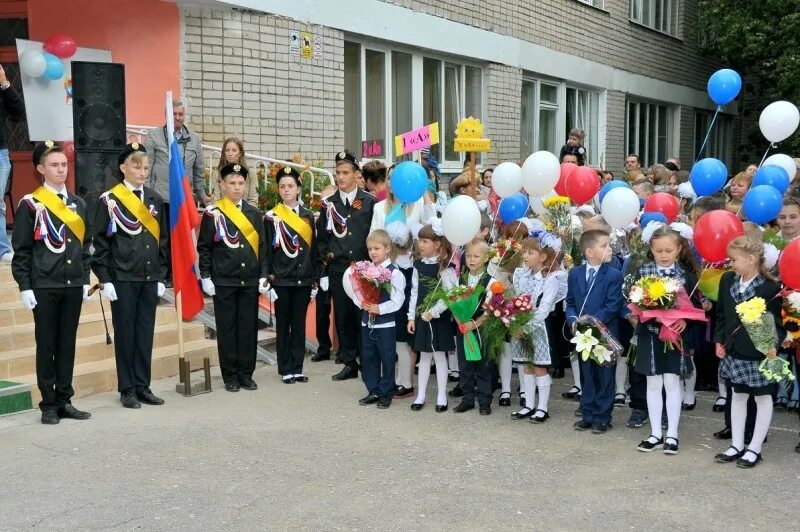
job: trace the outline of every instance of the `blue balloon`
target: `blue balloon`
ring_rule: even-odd
[[[390,185],[393,195],[401,202],[405,204],[411,204],[422,198],[426,189],[428,182],[428,176],[424,168],[418,163],[410,161],[405,161],[396,166],[392,172],[390,178]]]
[[[766,165],[759,168],[754,175],[752,185],[754,187],[763,185],[767,185],[773,187],[783,194],[787,191],[790,183],[790,177],[784,168],[773,165]]]
[[[529,207],[529,200],[527,196],[520,192],[501,200],[498,210],[498,214],[503,223],[507,223],[516,220],[525,216]]]
[[[640,215],[639,220],[639,226],[643,229],[651,222],[657,221],[666,224],[668,223],[667,217],[663,213],[659,212],[645,212]]]
[[[729,69],[721,69],[714,73],[708,80],[707,89],[709,95],[713,102],[719,106],[726,105],[732,102],[738,95],[742,86],[742,81],[740,76],[736,71]]]
[[[61,59],[50,53],[45,52],[43,53],[46,63],[46,67],[43,76],[46,79],[54,81],[62,78],[64,74],[64,66]]]
[[[777,218],[782,208],[783,199],[781,193],[773,187],[768,185],[760,185],[752,187],[743,198],[742,210],[747,219],[757,224],[763,224],[771,221]]]
[[[724,163],[717,159],[711,158],[706,158],[695,163],[690,172],[690,180],[693,188],[698,197],[711,195],[719,191],[725,185],[728,175],[727,169]]]
[[[616,188],[623,187],[627,188],[631,188],[629,184],[625,181],[619,180],[613,180],[603,185],[599,193],[599,201],[601,205],[604,197],[607,193]]]

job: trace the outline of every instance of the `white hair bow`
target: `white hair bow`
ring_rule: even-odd
[[[777,247],[770,243],[764,243],[764,255],[765,265],[768,270],[773,269],[777,264],[780,257],[781,252],[777,248]]]
[[[444,233],[441,218],[434,218],[430,220],[430,224],[433,231],[437,236],[442,237],[444,236]]]
[[[678,222],[674,222],[668,225],[673,230],[680,234],[680,236],[687,240],[692,240],[693,236],[693,229],[685,223]],[[658,221],[650,221],[642,231],[642,240],[649,243],[655,231],[668,224]]]
[[[411,239],[411,232],[408,226],[404,223],[400,221],[394,221],[387,225],[385,229],[391,240],[394,244],[404,248],[408,243],[410,237]]]
[[[686,182],[680,184],[677,189],[678,196],[683,199],[688,199],[694,201],[697,197],[696,193],[691,183],[690,182]]]

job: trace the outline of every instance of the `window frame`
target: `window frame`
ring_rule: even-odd
[[[642,168],[646,169],[653,164],[662,163],[671,156],[676,145],[675,136],[676,132],[678,107],[666,102],[643,99],[627,95],[626,100],[625,127],[625,155],[635,153],[640,159]],[[650,149],[650,141],[654,132],[649,130],[651,105],[657,108],[664,107],[665,111],[666,126],[664,136],[663,161],[658,161],[660,148],[659,140],[662,136],[659,132],[660,119],[658,111],[656,112],[655,131],[654,129],[656,143],[655,152]],[[631,136],[630,125],[632,104],[636,106],[636,131],[634,136],[635,144],[632,149],[631,144]],[[647,114],[645,121],[647,130],[643,138],[641,131],[641,118],[642,106],[647,106]],[[644,139],[645,147],[640,146],[641,139]]]
[[[702,158],[712,157],[720,160],[730,169],[734,167],[733,152],[733,121],[732,116],[720,113],[717,117],[714,129],[708,143],[704,149],[703,154],[698,151],[705,137],[714,114],[713,112],[701,109],[695,109],[693,129],[694,140],[693,145],[693,152],[696,161]],[[697,123],[701,120],[702,124]],[[697,129],[700,124],[700,130]]]
[[[681,10],[682,6],[681,0],[630,0],[628,14],[630,22],[634,23],[671,37],[680,39],[679,31]],[[661,15],[660,24],[658,17],[659,13]],[[645,7],[649,8],[645,14]],[[655,8],[660,6],[660,11]],[[665,9],[667,16],[664,16]]]

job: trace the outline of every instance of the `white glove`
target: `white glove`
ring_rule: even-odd
[[[91,287],[90,285],[83,285],[83,302],[88,301],[89,297],[90,299],[89,291]]]
[[[277,301],[278,297],[278,295],[276,291],[272,288],[269,288],[269,297],[272,302]]]
[[[263,295],[267,295],[270,290],[270,285],[267,281],[266,278],[263,278],[259,279],[258,289],[259,293]]]
[[[312,300],[313,301],[316,296],[318,292],[318,289],[316,288],[312,288],[310,295],[310,300]]]
[[[114,287],[112,283],[108,282],[104,284],[101,294],[105,297],[110,301],[117,301],[118,297]]]
[[[159,298],[163,296],[165,292],[166,288],[164,283],[158,282],[157,285],[157,295]]]
[[[327,292],[329,289],[329,280],[328,275],[324,277],[320,278],[319,284],[319,288],[324,292]]]
[[[201,279],[201,283],[202,289],[207,295],[211,296],[215,296],[215,288],[213,283],[210,278]]]
[[[25,290],[21,292],[21,300],[23,304],[26,309],[31,310],[35,308],[37,304],[37,301],[34,294],[33,290]]]

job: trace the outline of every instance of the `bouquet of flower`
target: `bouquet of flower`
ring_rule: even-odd
[[[487,272],[497,279],[501,269],[507,274],[511,274],[518,265],[519,261],[515,260],[519,255],[521,248],[521,244],[514,239],[501,239],[489,247],[488,255]]]
[[[505,295],[506,287],[502,282],[496,281],[490,285],[491,296],[483,303],[482,307],[489,319],[483,326],[483,333],[486,339],[487,353],[492,358],[497,358],[501,352],[506,334],[517,335],[532,318],[533,307],[531,295],[525,294],[517,296]]]
[[[792,291],[784,298],[782,308],[782,320],[786,333],[786,337],[783,343],[785,347],[792,347],[796,349],[800,349],[800,292]]]
[[[655,276],[644,276],[634,283],[628,294],[629,308],[633,315],[637,316],[642,322],[653,320],[660,324],[658,339],[683,353],[681,335],[672,327],[680,320],[708,321],[703,309],[695,308],[686,292],[678,282],[671,278],[662,278]]]
[[[543,199],[542,204],[547,211],[546,218],[548,223],[546,225],[548,231],[552,231],[560,237],[562,241],[562,251],[564,254],[564,263],[566,269],[570,269],[573,264],[573,248],[575,236],[575,229],[573,226],[573,216],[570,208],[572,203],[569,198],[565,196],[556,196]]]
[[[631,272],[626,275],[623,281],[623,293],[629,293],[631,288],[636,281],[636,273],[648,260],[649,244],[642,239],[642,233],[641,229],[637,227],[628,233],[626,246],[629,252],[627,271]]]
[[[444,301],[458,324],[459,331],[464,337],[465,358],[469,361],[477,361],[481,359],[481,353],[480,344],[473,330],[468,331],[464,329],[464,324],[470,321],[475,312],[481,306],[481,298],[485,290],[481,285],[475,288],[467,286],[457,286],[449,290],[437,287],[430,291],[423,302],[418,308],[423,312],[433,306],[440,300]]]
[[[375,264],[370,261],[360,261],[351,265],[350,272],[350,280],[353,291],[363,304],[378,304],[380,301],[380,293],[381,289],[391,291],[391,282],[392,272],[387,268]],[[370,323],[374,322],[374,314],[370,312]]]
[[[755,297],[737,305],[735,309],[745,330],[749,336],[754,346],[757,350],[765,355],[775,349],[778,341],[776,328],[773,317],[770,313],[767,312],[765,299],[759,297]]]
[[[583,361],[591,360],[599,365],[607,367],[613,365],[618,357],[622,355],[622,346],[610,333],[607,327],[595,317],[586,315],[578,318],[575,336],[569,341],[575,345],[574,355],[580,356]]]

